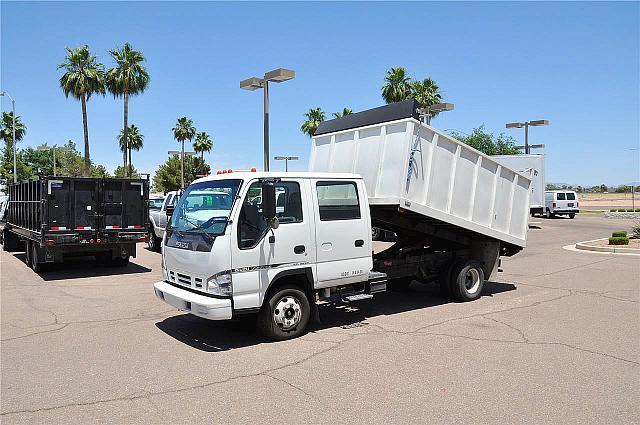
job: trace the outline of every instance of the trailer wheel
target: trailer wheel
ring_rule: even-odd
[[[36,273],[38,273],[42,271],[42,264],[40,261],[38,252],[38,248],[36,243],[31,243],[31,269]]]
[[[263,305],[259,313],[258,320],[258,328],[265,337],[275,341],[280,341],[295,338],[303,334],[306,329],[310,316],[310,305],[306,295],[301,290],[294,286],[285,286],[275,292]]]
[[[155,251],[156,252],[160,250],[161,243],[161,239],[156,236],[154,230],[152,226],[150,226],[148,230],[148,246],[151,251]]]
[[[463,302],[477,300],[481,295],[485,279],[482,264],[475,260],[462,260],[453,266],[451,276],[451,292],[456,299]]]
[[[451,275],[452,269],[455,264],[455,262],[450,261],[445,264],[441,267],[439,274],[438,282],[440,290],[441,295],[446,298],[450,298],[453,296],[451,286]]]

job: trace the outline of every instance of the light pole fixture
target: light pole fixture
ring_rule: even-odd
[[[450,103],[436,103],[438,104],[429,105],[426,107],[419,110],[419,114],[426,116],[426,124],[429,125],[432,117],[434,113],[436,113],[454,110],[454,104]]]
[[[515,146],[519,149],[524,149],[526,155],[530,153],[530,148],[544,148],[544,144],[538,145],[529,145],[528,140],[528,130],[529,126],[544,126],[549,125],[549,120],[531,120],[533,121],[507,123],[505,128],[520,128],[524,127],[525,131],[525,146]]]
[[[264,114],[263,123],[263,129],[264,171],[269,171],[269,82],[273,82],[280,83],[295,78],[295,71],[283,68],[279,68],[265,73],[263,78],[255,77],[240,81],[240,87],[241,89],[253,91],[260,88],[263,89]]]
[[[181,189],[185,189],[184,176],[184,156],[195,156],[197,152],[189,151],[174,151],[172,150],[167,152],[171,156],[176,155],[180,156],[181,172]]]
[[[10,96],[8,92],[2,91],[4,92],[0,92],[0,96],[5,96],[9,97],[12,103],[12,140],[13,148],[12,146],[13,152],[13,171],[14,183],[18,182],[17,181],[17,170],[16,151],[15,128],[16,113],[15,112],[15,101],[12,96]]]
[[[64,152],[72,151],[72,149],[65,147],[59,147],[56,145],[50,146],[44,145],[45,146],[40,146],[36,149],[39,151],[47,151],[51,150],[53,154],[53,174],[54,178],[57,174],[56,173],[56,150],[60,150]]]
[[[285,162],[285,172],[288,172],[288,161],[297,160],[300,158],[297,156],[275,156],[274,159],[277,160],[284,160]]]

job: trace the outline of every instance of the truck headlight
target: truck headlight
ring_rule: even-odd
[[[207,288],[208,292],[214,295],[225,296],[232,296],[232,277],[230,273],[223,273],[213,276],[207,280]]]

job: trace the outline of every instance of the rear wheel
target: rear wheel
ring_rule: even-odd
[[[36,273],[38,273],[42,271],[42,267],[43,265],[40,260],[39,255],[39,251],[36,243],[30,243],[31,249],[31,269]]]
[[[160,250],[161,243],[161,239],[156,236],[154,230],[152,226],[150,226],[148,230],[148,246],[151,251],[156,251],[156,252]]]
[[[465,302],[478,299],[481,295],[484,283],[484,271],[481,263],[475,260],[462,260],[453,266],[450,277],[451,291],[453,295],[457,300]]]
[[[555,214],[551,213],[551,211],[547,208],[545,212],[545,217],[548,219],[554,218]]]
[[[285,286],[274,293],[263,306],[260,311],[258,318],[258,326],[262,334],[268,338],[277,341],[285,340],[295,338],[303,334],[309,321],[310,313],[310,307],[309,302],[305,294],[301,290],[294,286]]]
[[[28,241],[25,241],[25,264],[29,267],[31,267],[32,260],[32,256],[31,247],[32,242]]]
[[[569,216],[570,219],[574,219],[575,217],[575,213],[570,213]]]

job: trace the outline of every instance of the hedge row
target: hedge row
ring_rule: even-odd
[[[626,209],[624,208],[617,209],[613,208],[615,209],[610,209],[610,212],[640,212],[640,208],[635,208],[635,210],[631,208]]]
[[[609,240],[609,245],[628,245],[629,243],[629,238],[625,236],[626,237],[610,237]]]

